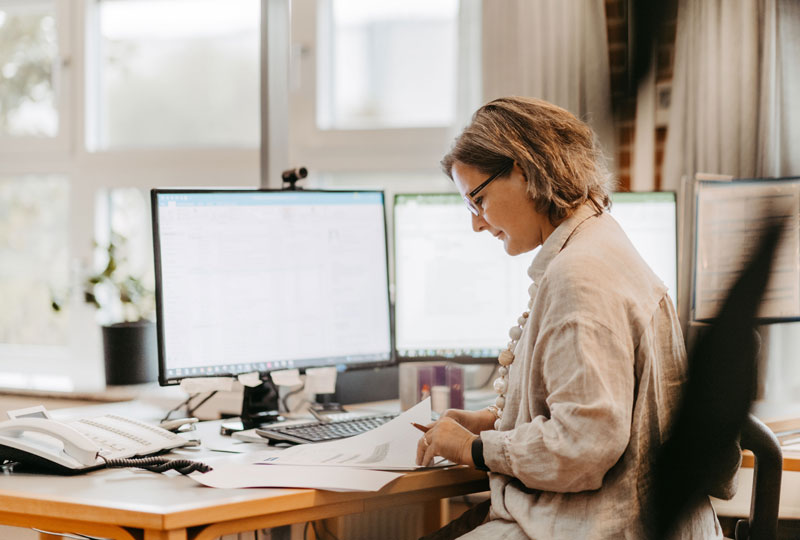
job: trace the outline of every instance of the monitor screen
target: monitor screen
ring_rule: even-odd
[[[386,227],[383,192],[367,191],[168,190],[160,189],[152,191],[159,350],[159,382],[169,385],[187,377],[218,376],[333,365],[364,366],[390,362],[392,352],[387,264]]]
[[[534,257],[534,252],[512,257],[505,253],[502,242],[488,234],[477,234],[472,230],[471,216],[459,194],[404,194],[394,196],[395,335],[398,360],[449,359],[465,362],[493,362],[508,340],[508,329],[527,307],[530,279],[526,273]]]
[[[462,362],[494,361],[506,342],[508,329],[527,306],[530,281],[527,271],[538,250],[512,257],[505,253],[502,243],[488,234],[476,234],[471,228],[471,217],[459,194],[402,194],[394,197],[395,296],[395,337],[398,360],[450,359]],[[668,287],[671,297],[675,302],[677,292],[676,207],[675,193],[670,192],[614,193],[611,212],[645,260]]]
[[[796,321],[800,319],[800,221],[800,178],[752,178],[754,179],[700,180],[695,182],[695,211],[693,227],[695,236],[692,266],[693,283],[691,301],[691,319],[698,321],[710,321],[716,318],[729,293],[729,289],[740,275],[760,243],[762,235],[773,224],[782,223],[783,230],[779,246],[775,255],[767,286],[760,303],[757,318],[763,323]]]
[[[644,260],[667,287],[672,302],[677,304],[677,216],[676,197],[674,192],[621,192],[612,194],[612,204],[610,213],[620,225]]]

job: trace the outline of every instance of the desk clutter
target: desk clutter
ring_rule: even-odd
[[[127,465],[165,468],[167,462],[142,462],[136,463],[126,460],[135,456],[145,456],[180,447],[194,445],[194,441],[160,427],[126,417],[115,415],[107,415],[63,421],[55,420],[43,406],[7,412],[9,419],[0,423],[0,464],[6,461],[19,463],[23,469],[40,470],[62,474],[76,474],[108,466],[122,466]],[[190,465],[183,463],[177,467],[185,468]],[[177,428],[188,422],[184,420]]]
[[[64,421],[55,419],[42,407],[10,412],[12,419],[0,423],[0,460],[9,471],[17,470],[10,463],[23,463],[20,472],[40,472],[66,474],[79,474],[107,467],[142,467],[158,473],[174,469],[206,486],[222,488],[267,487],[311,488],[335,491],[376,491],[408,471],[420,469],[415,463],[416,447],[419,434],[412,424],[428,424],[431,419],[430,399],[425,399],[402,414],[381,415],[382,421],[377,427],[348,438],[315,444],[302,444],[285,449],[239,442],[238,448],[230,445],[222,450],[211,437],[203,450],[194,431],[174,433],[150,424],[115,415],[108,415]],[[192,451],[197,452],[208,465],[189,458]],[[174,457],[153,456],[166,450],[173,450]],[[434,466],[444,466],[450,463],[440,459]],[[219,422],[207,422],[217,430]],[[190,426],[206,426],[190,422]]]

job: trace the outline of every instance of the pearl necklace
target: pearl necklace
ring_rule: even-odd
[[[518,342],[522,335],[524,326],[529,318],[530,312],[525,310],[517,321],[517,325],[513,326],[509,331],[509,336],[511,340],[507,345],[507,349],[501,352],[498,357],[498,362],[500,366],[498,369],[499,377],[494,381],[493,385],[494,389],[498,395],[494,405],[488,408],[497,416],[494,425],[495,430],[499,430],[505,404],[506,400],[506,393],[508,389],[508,377],[509,369],[515,358],[514,351]],[[533,300],[537,287],[534,282],[529,288],[529,293],[531,297],[528,304],[528,309],[532,308]]]

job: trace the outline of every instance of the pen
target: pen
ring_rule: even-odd
[[[427,432],[429,429],[429,428],[420,424],[414,422],[410,423],[416,428],[421,431],[423,432]]]

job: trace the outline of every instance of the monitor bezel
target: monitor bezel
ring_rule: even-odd
[[[159,230],[158,203],[158,195],[191,194],[240,193],[337,193],[350,194],[355,193],[380,194],[383,209],[384,257],[386,272],[386,299],[388,308],[389,356],[387,360],[365,362],[355,365],[335,364],[337,370],[348,371],[392,366],[396,364],[394,325],[389,276],[389,254],[386,197],[384,190],[333,190],[311,189],[285,190],[268,188],[234,187],[212,188],[152,188],[150,197],[153,240],[156,308],[156,322],[158,361],[158,381],[160,386],[170,386],[177,385],[185,379],[220,377],[236,377],[242,374],[258,371],[262,379],[266,379],[271,371],[253,370],[231,373],[223,372],[211,374],[197,374],[167,377],[163,317],[163,291],[161,261],[161,247]],[[302,373],[311,366],[295,368]]]

